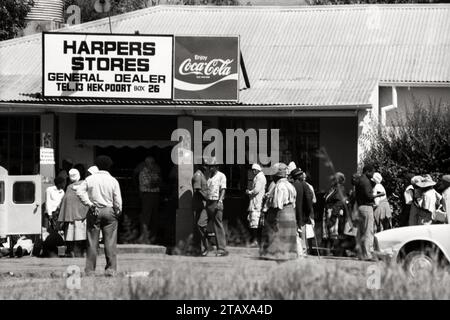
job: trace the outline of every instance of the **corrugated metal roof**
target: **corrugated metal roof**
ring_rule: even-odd
[[[240,102],[244,105],[284,105],[341,106],[370,104],[370,98],[379,80],[388,79],[392,81],[423,82],[450,82],[450,5],[437,4],[433,5],[361,5],[294,7],[238,7],[160,6],[111,17],[113,33],[133,33],[137,30],[142,34],[240,35],[241,49],[252,88],[246,90],[241,76]],[[38,97],[20,95],[41,92],[41,34],[0,42],[0,100],[41,101]],[[62,29],[66,32],[109,33],[108,18]]]
[[[26,18],[26,20],[46,20],[50,21],[63,22],[63,14],[64,0],[34,0],[34,5],[31,9]]]

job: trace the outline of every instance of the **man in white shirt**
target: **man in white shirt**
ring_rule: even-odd
[[[257,231],[261,229],[259,223],[261,214],[263,198],[265,194],[265,188],[267,181],[262,169],[257,163],[252,165],[252,169],[254,176],[252,185],[252,189],[246,191],[246,194],[249,196],[250,200],[248,211],[249,212],[248,217],[249,225],[251,233],[250,246],[253,247],[258,247],[258,242],[260,242],[260,237]]]
[[[87,215],[87,254],[85,272],[87,276],[95,273],[100,230],[102,231],[104,242],[106,262],[105,273],[108,276],[115,276],[117,268],[116,254],[117,240],[118,218],[122,211],[122,200],[120,188],[118,181],[110,175],[109,171],[112,165],[112,160],[107,156],[100,156],[94,161],[99,171],[87,177],[77,190],[77,194],[85,205],[89,205],[90,209]]]
[[[217,249],[216,256],[224,256],[228,255],[228,251],[226,251],[226,236],[222,221],[223,217],[223,201],[225,196],[226,186],[226,176],[218,170],[218,164],[216,158],[212,158],[205,161],[209,169],[209,177],[207,181],[206,200],[206,210],[205,214],[202,214],[197,224],[200,228],[202,238],[207,237],[206,230],[209,220],[214,220],[214,230],[216,239]],[[207,252],[202,255],[206,256]]]
[[[54,180],[54,186],[51,186],[46,189],[45,214],[43,224],[43,232],[46,232],[52,222],[56,221],[57,216],[53,217],[57,212],[60,206],[65,193],[64,191],[66,184],[65,178],[57,176]],[[52,227],[55,228],[54,224]]]

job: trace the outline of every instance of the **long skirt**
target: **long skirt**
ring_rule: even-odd
[[[281,209],[271,209],[267,214],[264,227],[264,242],[261,249],[261,258],[275,260],[289,260],[298,258],[297,247],[297,226],[294,207],[292,205],[288,205]]]

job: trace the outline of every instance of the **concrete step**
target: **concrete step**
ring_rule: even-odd
[[[117,247],[117,254],[129,254],[138,253],[159,254],[165,254],[167,249],[163,246],[156,245],[138,244],[118,244]],[[100,252],[104,254],[104,246],[102,243],[100,246]]]
[[[120,254],[145,253],[152,254],[166,254],[166,247],[158,245],[138,244],[117,244],[117,253]],[[258,248],[236,247],[227,247],[227,249],[231,254],[235,255],[239,255],[256,256],[260,253]],[[104,246],[102,243],[100,246],[100,253],[104,253]]]

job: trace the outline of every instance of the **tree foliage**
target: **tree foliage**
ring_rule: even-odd
[[[13,38],[26,26],[25,18],[31,9],[34,4],[34,0],[0,0],[0,40],[4,40],[8,39]]]
[[[423,103],[416,100],[413,107],[403,117],[399,117],[392,122],[392,126],[379,128],[371,138],[371,147],[363,159],[363,164],[372,164],[383,177],[382,183],[385,187],[390,201],[394,208],[394,212],[399,214],[401,205],[401,199],[405,188],[409,182],[406,177],[411,174],[416,175],[431,174],[436,181],[443,175],[450,172],[450,106],[439,102],[433,102]]]

